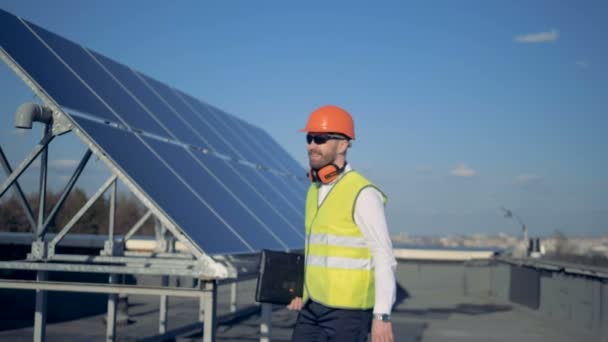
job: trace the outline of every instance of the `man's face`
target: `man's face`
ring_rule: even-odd
[[[331,139],[322,144],[318,144],[313,141],[309,144],[307,146],[310,167],[313,169],[318,169],[333,162],[338,154],[340,143],[344,141],[333,139]],[[323,133],[316,133],[312,132],[308,134],[311,136],[324,135]]]

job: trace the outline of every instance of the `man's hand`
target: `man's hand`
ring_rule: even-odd
[[[379,320],[373,319],[372,322],[371,337],[372,335],[372,342],[392,342],[394,341],[393,337],[392,324],[391,322],[384,322]]]
[[[287,307],[287,309],[292,310],[298,311],[302,309],[303,305],[302,298],[300,297],[295,297]]]

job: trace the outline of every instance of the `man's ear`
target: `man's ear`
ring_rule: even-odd
[[[342,140],[340,140],[339,143],[339,153],[341,154],[345,154],[347,150],[351,145],[350,141]]]

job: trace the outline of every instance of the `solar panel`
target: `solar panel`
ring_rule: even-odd
[[[197,193],[203,198],[248,242],[257,249],[267,248],[272,249],[283,249],[288,246],[274,236],[268,225],[276,226],[270,217],[258,207],[259,211],[254,212],[249,208],[255,205],[255,198],[247,191],[242,182],[235,182],[239,179],[226,167],[221,171],[222,161],[214,157],[206,158],[204,163],[208,168],[204,170],[184,148],[171,144],[150,140],[149,145],[176,170],[193,189]],[[212,169],[223,179],[217,179]],[[226,184],[231,185],[228,190]]]
[[[304,239],[302,231],[305,186],[301,178],[302,168],[260,130],[239,119],[100,54],[86,49],[55,34],[0,10],[0,44],[2,50],[32,84],[35,91],[38,85],[44,91],[43,100],[58,104],[82,132],[111,162],[113,167],[131,182],[196,244],[208,254],[228,254],[268,249],[302,248]]]
[[[0,21],[1,25],[0,36],[1,47],[22,69],[27,71],[30,78],[34,81],[51,97],[63,107],[72,108],[109,121],[118,121],[117,117],[78,80],[76,76],[65,67],[42,42],[29,31],[18,18],[0,9]]]
[[[107,156],[147,194],[153,199],[166,214],[182,229],[187,228],[187,235],[209,254],[220,253],[232,253],[255,250],[253,246],[248,245],[246,241],[229,229],[219,216],[214,214],[184,183],[180,181],[162,161],[158,158],[132,133],[84,119],[77,116],[71,116],[77,125],[105,152]],[[124,153],[127,145],[130,153]]]
[[[268,150],[259,147],[258,142],[252,139],[249,139],[245,131],[241,128],[241,124],[229,115],[214,107],[206,104],[201,105],[208,106],[210,114],[214,115],[217,121],[221,126],[226,135],[230,137],[230,140],[242,156],[248,156],[253,163],[266,166],[278,170],[282,171],[281,166],[273,160],[271,155]],[[304,199],[301,191],[291,188],[295,184],[284,178],[274,178],[270,179],[266,176],[263,176],[267,182],[280,189],[280,192],[285,196],[287,201],[293,204],[302,203]]]
[[[230,155],[234,155],[241,159],[245,159],[244,155],[247,155],[246,146],[240,144],[240,139],[233,128],[224,125],[221,118],[216,116],[212,111],[218,111],[183,93],[176,91],[179,97],[191,108],[200,115],[201,120],[210,128],[209,135],[215,137],[211,148],[217,150],[213,144],[220,143],[228,150]],[[275,206],[285,208],[281,211],[288,216],[295,214],[296,222],[301,222],[303,218],[299,200],[292,198],[287,198],[286,195],[289,191],[285,189],[286,181],[282,178],[267,173],[259,172],[253,172],[247,180],[258,185],[258,190],[267,193],[267,198],[278,197],[279,200],[275,202]],[[291,184],[293,181],[287,180]],[[281,191],[276,189],[281,187]],[[223,133],[218,132],[223,131]]]

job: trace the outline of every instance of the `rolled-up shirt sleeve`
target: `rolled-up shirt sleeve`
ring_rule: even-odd
[[[383,195],[377,190],[371,186],[362,190],[357,199],[354,211],[354,220],[361,230],[367,242],[372,254],[374,268],[375,286],[375,296],[374,313],[383,314],[390,314],[392,306],[395,301],[396,295],[396,287],[395,272],[397,264],[393,254],[392,244],[388,230],[385,216]]]

